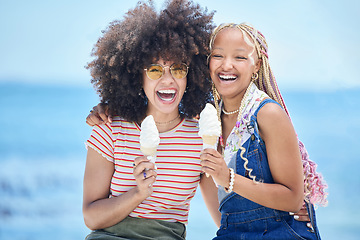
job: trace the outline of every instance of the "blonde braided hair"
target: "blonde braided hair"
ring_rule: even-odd
[[[265,38],[263,34],[248,24],[244,23],[239,24],[229,23],[224,23],[215,28],[212,33],[209,44],[210,52],[212,52],[215,39],[218,33],[225,28],[237,28],[243,32],[244,39],[246,40],[245,36],[249,36],[252,40],[252,45],[254,45],[258,58],[261,59],[261,65],[258,74],[258,78],[252,79],[254,83],[259,89],[263,91],[271,98],[280,104],[286,112],[290,119],[290,116],[277,84],[273,73],[269,64],[268,55],[268,46]],[[298,139],[303,166],[304,174],[304,191],[305,201],[315,204],[319,204],[322,206],[326,206],[328,202],[326,198],[328,194],[324,191],[327,185],[320,173],[316,172],[316,163],[310,160],[304,144]],[[221,98],[213,83],[213,95],[216,107],[219,108],[218,103]],[[247,159],[243,158],[245,162],[244,167],[248,170],[247,165]],[[208,55],[208,63],[210,56],[212,55]],[[256,177],[252,177],[254,182]]]

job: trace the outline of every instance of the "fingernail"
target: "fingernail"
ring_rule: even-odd
[[[299,219],[299,216],[298,215],[294,215],[294,219],[297,220]]]
[[[312,228],[312,226],[310,222],[308,222],[307,225],[308,228]]]
[[[289,215],[294,215],[296,213],[290,212],[289,211]]]

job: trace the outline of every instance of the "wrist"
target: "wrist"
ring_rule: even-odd
[[[233,190],[234,182],[235,178],[235,174],[233,169],[231,168],[229,168],[229,183],[228,187],[224,187],[225,192],[227,193],[231,193]]]
[[[133,194],[134,201],[141,202],[146,199],[149,195],[149,193],[145,191],[143,191],[138,187],[140,186],[137,186],[133,188],[134,193]]]

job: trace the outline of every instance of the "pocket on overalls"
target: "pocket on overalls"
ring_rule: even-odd
[[[306,240],[306,239],[300,236],[288,223],[284,218],[282,221],[282,222],[285,226],[285,228],[290,235],[291,236],[295,237],[294,238],[294,239],[305,240]]]
[[[289,236],[293,236],[293,239],[306,240],[312,240],[310,239],[316,240],[317,238],[316,234],[313,232],[309,231],[308,227],[306,226],[306,222],[303,222],[294,220],[292,216],[287,216],[289,217],[282,217],[282,222],[285,227],[285,228],[289,235],[290,234]]]

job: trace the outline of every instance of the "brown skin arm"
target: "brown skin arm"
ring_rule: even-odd
[[[275,191],[269,197],[276,202],[275,206],[288,206],[283,209],[279,208],[280,210],[296,212],[300,210],[303,204],[304,187],[303,184],[303,170],[297,137],[295,131],[291,122],[284,110],[274,103],[270,103],[265,105],[258,113],[258,122],[260,134],[266,145],[267,152],[270,169],[274,180],[276,189],[272,189]],[[287,203],[289,201],[292,203]]]
[[[105,104],[99,103],[98,105],[94,106],[90,113],[89,114],[86,118],[86,123],[90,126],[92,126],[102,124],[111,123],[112,121],[112,117],[109,113],[108,110],[108,106]]]
[[[305,203],[304,203],[302,207],[298,212],[294,213],[289,213],[292,215],[294,215],[294,219],[298,221],[310,222],[309,223],[307,223],[311,225],[309,216],[306,208]]]
[[[89,147],[87,157],[84,177],[83,190],[83,214],[85,223],[88,228],[92,230],[105,228],[115,225],[126,217],[146,198],[152,194],[152,187],[148,187],[155,182],[156,174],[153,170],[154,166],[146,157],[140,157],[135,159],[136,166],[133,173],[138,185],[127,192],[117,197],[109,198],[110,190],[110,185],[114,170],[114,164],[106,159],[93,149]],[[146,171],[147,176],[144,180],[143,173],[146,167],[151,170]]]
[[[235,178],[233,191],[246,198],[267,207],[290,212],[298,212],[303,204],[303,178],[302,167],[296,134],[288,117],[284,111],[277,104],[267,104],[258,112],[258,123],[261,136],[264,140],[266,145],[269,164],[275,184],[259,183],[255,183],[251,180],[235,173]],[[205,149],[201,155],[203,171],[210,174],[215,180],[219,184],[224,187],[229,187],[229,170],[220,154],[216,151],[212,149]]]
[[[219,209],[219,203],[217,193],[217,187],[214,182],[211,176],[207,177],[203,174],[200,181],[200,187],[203,199],[212,218],[217,227],[220,227],[221,214],[218,209]]]

